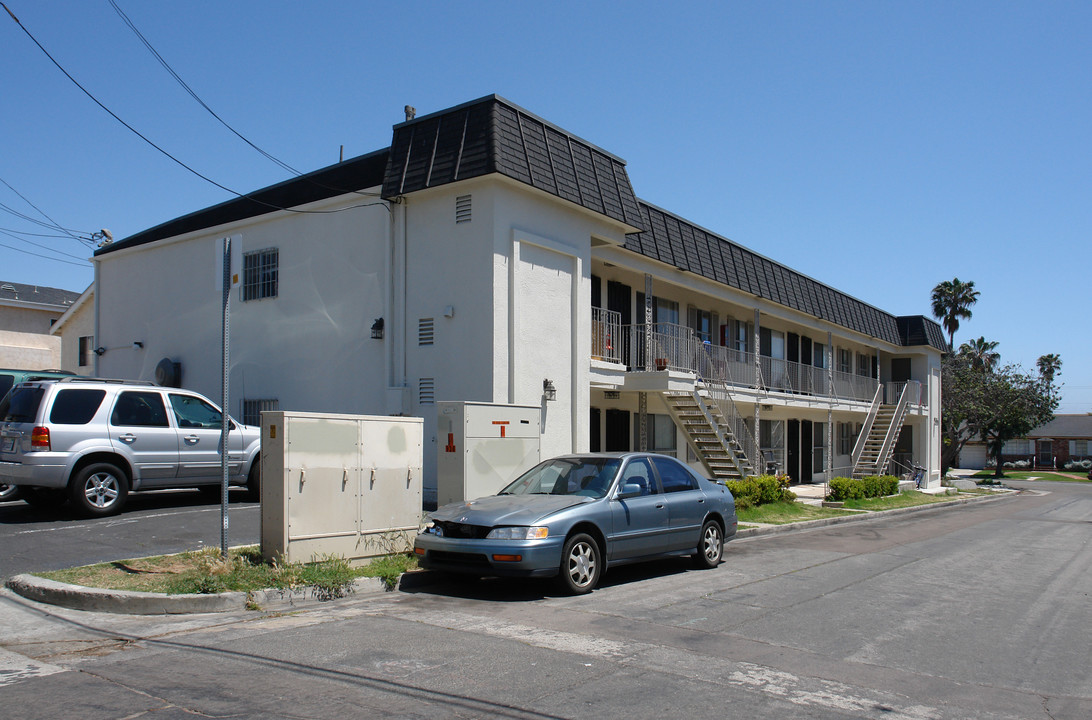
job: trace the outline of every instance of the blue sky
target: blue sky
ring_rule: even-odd
[[[647,200],[894,314],[928,314],[931,288],[944,279],[973,280],[982,297],[956,335],[957,344],[979,336],[998,341],[1002,359],[1032,369],[1038,356],[1055,352],[1062,357],[1063,412],[1092,412],[1092,344],[1089,340],[1092,198],[1092,2],[1006,2],[428,3],[200,1],[171,3],[114,0],[155,49],[209,106],[252,142],[297,170],[309,171],[336,161],[386,147],[407,103],[425,114],[495,92],[626,160],[635,191]],[[0,22],[0,178],[63,227],[87,234],[105,227],[118,239],[233,196],[167,159],[106,114],[66,78],[4,12]],[[99,101],[166,151],[223,186],[243,193],[292,177],[218,124],[165,72],[106,0],[3,0],[28,30]],[[26,221],[0,206],[0,279],[81,290],[93,280],[86,245]],[[0,183],[0,203],[14,211],[45,220],[13,190]]]

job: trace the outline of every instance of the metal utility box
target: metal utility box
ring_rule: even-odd
[[[479,402],[438,402],[439,419],[436,428],[437,463],[436,496],[439,505],[496,494],[522,472],[538,462],[542,438],[542,408],[536,405],[508,405]]]
[[[541,406],[531,406],[481,403],[460,401],[456,402],[438,402],[437,446],[438,450],[437,475],[437,497],[438,505],[495,494],[523,471],[538,463],[540,459],[541,425]]]
[[[336,555],[351,559],[369,558],[407,550],[420,525],[422,501],[423,420],[419,418],[359,416],[277,411],[262,412],[261,519],[262,555],[268,560],[281,556],[292,562],[307,562],[324,555]]]

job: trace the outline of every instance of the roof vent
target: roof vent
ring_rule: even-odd
[[[407,122],[414,119],[416,114],[416,108],[409,105],[404,106],[405,118]]]

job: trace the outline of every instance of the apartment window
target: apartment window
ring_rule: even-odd
[[[783,332],[769,329],[770,328],[760,328],[760,353],[765,356],[776,359],[785,359],[785,336]]]
[[[688,308],[688,324],[695,334],[698,339],[703,342],[713,342],[713,330],[716,325],[716,316],[711,312],[692,307]]]
[[[274,247],[243,254],[243,300],[246,301],[277,297],[278,291],[279,251]]]
[[[92,356],[94,351],[94,336],[81,336],[78,340],[79,344],[78,349],[78,367],[87,367],[93,364]]]
[[[813,343],[813,360],[812,365],[817,368],[827,368],[826,346],[821,343]]]
[[[653,321],[658,324],[662,323],[679,324],[679,302],[668,300],[663,298],[653,297]]]
[[[844,348],[838,348],[838,363],[837,368],[839,372],[846,374],[851,374],[853,371],[853,355],[851,350]]]
[[[649,413],[647,417],[647,441],[648,451],[677,457],[677,439],[676,428],[671,417],[667,415]],[[633,448],[640,448],[640,427],[639,422],[634,424],[634,437]]]
[[[276,399],[244,399],[242,402],[242,422],[246,425],[261,426],[261,412],[266,411],[279,410],[279,401]]]
[[[848,422],[837,424],[837,442],[839,455],[851,455],[860,431],[861,425]]]
[[[857,375],[865,377],[870,377],[872,374],[872,357],[863,353],[857,352]]]
[[[744,354],[749,351],[752,343],[751,337],[753,333],[753,324],[731,318],[728,318],[722,328],[722,342],[726,347]]]

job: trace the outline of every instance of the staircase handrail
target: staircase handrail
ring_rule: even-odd
[[[901,427],[909,405],[909,400],[912,394],[920,398],[921,386],[920,381],[912,380],[906,383],[901,394],[878,457],[876,472],[880,474],[886,467],[896,438],[901,431]]]
[[[757,466],[751,454],[753,452],[755,457],[761,457],[760,449],[754,434],[742,417],[732,398],[728,383],[713,360],[713,346],[706,342],[696,347],[694,355],[694,369],[698,379],[705,387],[711,400],[724,419],[729,429],[737,439],[745,439],[747,442],[739,442],[744,462],[754,471]]]
[[[879,411],[882,402],[883,388],[883,384],[877,384],[876,389],[869,412],[858,436],[853,450],[852,459],[852,467],[857,468],[868,437]]]

